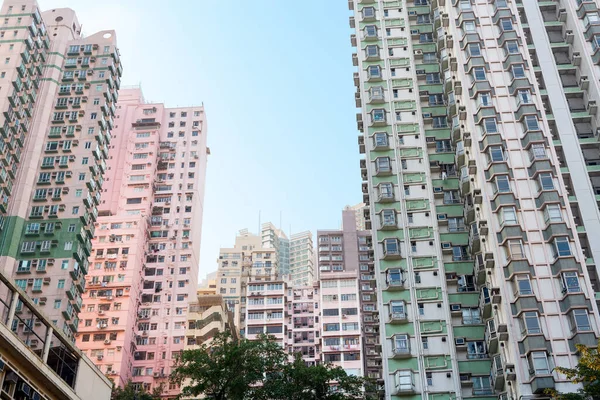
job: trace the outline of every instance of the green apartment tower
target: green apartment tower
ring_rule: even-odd
[[[600,263],[600,166],[597,103],[600,99],[600,21],[597,2],[577,0],[544,1],[530,0],[349,0],[354,53],[357,117],[364,201],[369,208],[367,226],[371,228],[377,277],[383,371],[378,392],[386,399],[526,399],[547,397],[545,389],[572,392],[578,387],[552,369],[556,366],[574,367],[578,361],[575,344],[596,345],[599,330],[597,268]]]

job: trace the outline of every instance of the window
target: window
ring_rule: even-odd
[[[505,44],[505,50],[507,55],[512,54],[519,54],[519,47],[517,41],[507,41]]]
[[[375,16],[375,8],[373,7],[363,7],[362,12],[363,19],[364,18],[374,18]]]
[[[422,33],[421,35],[420,33],[419,39],[420,43],[432,43],[433,41],[433,34],[431,33]]]
[[[561,222],[563,221],[561,209],[559,205],[557,204],[550,204],[545,207],[544,212],[545,221],[548,225],[548,223],[557,222]]]
[[[462,10],[470,10],[471,8],[471,4],[470,0],[460,0],[459,7]]]
[[[482,341],[468,341],[467,344],[467,359],[476,359],[487,358],[488,356],[485,346],[485,343]]]
[[[538,177],[539,189],[543,191],[544,190],[554,190],[554,182],[552,174],[547,172],[545,173],[540,173]]]
[[[495,118],[485,118],[484,121],[484,132],[487,133],[498,133],[497,125],[496,120]]]
[[[410,343],[409,336],[406,334],[398,334],[393,337],[393,353],[398,354],[410,354]]]
[[[562,278],[563,293],[576,293],[581,292],[581,288],[579,283],[579,279],[576,271],[571,271],[569,272],[563,272],[561,276]]]
[[[462,311],[462,317],[463,323],[464,325],[468,325],[481,324],[482,320],[481,319],[480,312],[478,308],[464,308],[460,311]]]
[[[529,151],[530,160],[533,161],[533,160],[546,159],[548,158],[547,152],[545,147],[544,144],[538,143],[532,145]]]
[[[536,351],[538,352],[532,352],[529,357],[529,368],[530,366],[529,372],[531,376],[538,375],[546,375],[550,374],[551,370],[548,360],[546,352]]]
[[[381,67],[379,66],[369,66],[367,69],[367,74],[370,79],[373,78],[380,78],[382,77],[381,72]]]
[[[395,372],[395,388],[397,393],[408,392],[414,392],[413,374],[411,370],[400,370]]]
[[[500,146],[491,146],[488,152],[490,162],[502,162],[504,161],[504,157],[503,148]]]
[[[386,122],[386,116],[385,109],[373,109],[371,112],[372,123]]]
[[[500,20],[500,26],[502,31],[509,31],[514,29],[513,27],[512,20],[508,18],[506,18]]]
[[[525,72],[523,64],[513,64],[511,68],[513,79],[525,78]]]
[[[439,73],[427,73],[426,76],[426,83],[429,84],[438,84],[441,82]]]
[[[591,326],[587,310],[583,309],[574,309],[570,315],[571,320],[572,332],[576,332],[591,331]]]
[[[383,183],[379,185],[379,199],[382,200],[389,200],[394,198],[393,185],[392,183]]]
[[[509,240],[508,243],[508,254],[507,256],[509,260],[516,259],[523,259],[525,258],[525,254],[523,244],[521,240]]]
[[[480,45],[477,43],[470,43],[467,48],[467,49],[469,56],[473,57],[474,56],[481,56],[481,52]]]
[[[473,76],[474,80],[478,81],[482,81],[486,80],[486,75],[485,68],[483,67],[474,67],[473,70]]]
[[[375,161],[376,172],[379,173],[388,173],[392,171],[391,166],[391,162],[389,157],[377,157]]]
[[[400,255],[400,252],[398,239],[384,239],[383,243],[383,247],[384,255]]]
[[[377,37],[377,27],[374,25],[366,25],[364,29],[364,33],[365,37],[368,37],[372,38]]]
[[[530,280],[528,276],[524,275],[517,275],[516,282],[517,291],[518,295],[531,295],[534,293],[533,292]]]
[[[383,132],[379,132],[374,134],[374,146],[377,147],[388,147],[388,138],[387,133]]]
[[[379,49],[377,45],[367,45],[365,49],[367,58],[378,58],[379,56]]]
[[[513,207],[504,207],[500,210],[502,211],[500,215],[499,216],[501,225],[514,225],[518,224],[517,216],[516,213],[516,209]]]
[[[522,316],[522,334],[541,334],[541,327],[539,322],[538,313],[536,312],[524,312]]]
[[[599,12],[588,12],[590,13],[586,13],[583,21],[586,28],[590,25],[596,25],[600,23],[600,17],[598,13]]]
[[[527,115],[524,120],[525,130],[528,131],[535,131],[540,129],[539,127],[539,123],[537,117],[534,115]]]
[[[525,104],[531,104],[533,103],[531,94],[530,90],[518,90],[518,105]]]
[[[382,227],[395,227],[396,225],[396,211],[392,209],[384,209],[381,214],[381,221]]]
[[[506,193],[511,191],[510,184],[509,176],[507,175],[500,175],[495,178],[495,180],[496,192],[501,193]]]
[[[474,21],[465,21],[463,24],[463,28],[466,34],[467,33],[471,33],[476,32],[476,25]]]
[[[480,105],[485,107],[487,106],[491,106],[492,104],[490,93],[486,92],[482,93],[481,92],[478,96],[479,102]]]

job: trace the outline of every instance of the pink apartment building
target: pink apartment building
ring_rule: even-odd
[[[163,384],[164,396],[178,395],[178,388],[169,384],[168,379],[173,359],[184,349],[188,304],[196,299],[206,164],[209,151],[206,145],[206,121],[203,107],[166,108],[161,104],[147,104],[139,88],[121,90],[107,166],[106,188],[102,196],[88,275],[77,345],[92,358],[102,371],[121,386],[131,379],[136,386],[151,390]]]
[[[381,363],[376,294],[376,288],[373,271],[373,256],[370,241],[370,231],[358,230],[355,210],[347,209],[342,212],[342,230],[318,230],[318,257],[321,318],[320,325],[322,337],[321,356],[322,360],[340,366],[349,374],[381,378]]]

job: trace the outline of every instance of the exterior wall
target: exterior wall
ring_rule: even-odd
[[[116,142],[108,166],[107,180],[112,186],[101,206],[90,264],[91,278],[88,282],[84,326],[77,343],[103,370],[122,386],[130,379],[137,385],[150,389],[164,383],[164,396],[175,395],[178,389],[167,382],[174,356],[184,348],[188,303],[196,295],[203,201],[207,150],[204,112],[202,107],[169,109],[160,104],[147,104],[139,88],[123,89],[117,113],[119,125],[114,133]]]
[[[79,22],[71,9],[57,9],[40,14],[36,1],[9,1],[4,3],[1,12],[9,17],[3,34],[10,34],[13,41],[7,48],[4,78],[14,80],[12,85],[5,85],[7,106],[4,135],[8,138],[14,133],[16,139],[3,148],[10,173],[0,172],[7,187],[4,192],[4,224],[1,254],[4,271],[12,275],[16,283],[27,292],[66,334],[72,337],[77,328],[85,275],[88,268],[85,260],[91,249],[92,227],[103,181],[104,163],[112,125],[121,69],[114,31],[102,31],[84,39],[79,36]],[[44,61],[53,66],[42,71],[41,65]],[[52,41],[47,36],[46,29],[53,29]],[[23,169],[17,166],[23,157]]]
[[[289,355],[300,353],[308,365],[315,365],[320,363],[321,359],[320,351],[321,347],[321,336],[319,319],[320,311],[320,301],[318,284],[311,287],[294,287],[288,290],[287,313],[289,314],[287,330],[288,330],[287,350]]]
[[[552,371],[554,366],[576,366],[575,343],[595,344],[598,333],[598,313],[589,271],[594,272],[594,246],[585,238],[584,231],[595,232],[598,218],[592,192],[597,144],[577,149],[574,130],[581,140],[595,123],[593,94],[597,94],[593,53],[597,47],[580,41],[593,28],[582,29],[583,9],[596,10],[595,2],[561,2],[411,1],[400,9],[395,1],[349,1],[354,14],[349,23],[356,30],[351,40],[358,50],[352,59],[359,69],[355,76],[357,106],[363,108],[357,117],[360,150],[366,157],[360,162],[365,204],[369,205],[375,263],[382,343],[385,398],[407,396],[434,399],[489,396],[510,399],[542,394],[547,387],[566,392],[577,390],[566,378]],[[577,199],[592,211],[584,217],[577,213]],[[580,80],[580,66],[587,71],[587,79]],[[573,118],[555,118],[568,110]]]
[[[314,259],[312,233],[309,231],[308,231],[292,235],[290,241],[290,270],[289,268],[290,283],[296,287],[308,286],[312,285],[314,278]]]
[[[79,399],[84,398],[103,400],[110,397],[112,384],[79,349],[74,346],[69,337],[60,331],[54,329],[55,325],[24,292],[16,286],[8,276],[0,273],[0,291],[3,300],[0,304],[0,312],[4,317],[0,323],[0,384],[2,388],[2,398],[7,399],[40,398],[55,399]]]
[[[237,336],[237,330],[234,325],[232,312],[228,310],[227,306],[220,295],[209,295],[198,293],[197,301],[190,303],[188,315],[188,324],[186,330],[186,341],[184,350],[194,349],[209,343],[216,333],[228,331],[235,339]]]
[[[323,362],[340,366],[345,369],[347,373],[360,376],[365,376],[363,345],[364,341],[363,332],[365,327],[362,320],[364,316],[361,310],[361,287],[359,265],[359,237],[356,227],[355,214],[353,210],[344,210],[342,229],[329,231],[321,230],[317,231],[318,243],[318,255],[321,317],[320,322],[322,341],[321,358]],[[368,256],[368,248],[365,254]]]

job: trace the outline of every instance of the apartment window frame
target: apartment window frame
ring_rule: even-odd
[[[559,204],[547,204],[543,211],[544,213],[544,219],[546,224],[548,224],[556,222],[562,222],[563,220],[562,210]]]
[[[507,175],[497,175],[494,180],[495,190],[494,194],[499,193],[508,193],[512,192],[510,181],[510,177]]]
[[[486,81],[487,79],[487,74],[485,68],[483,67],[477,66],[479,67],[474,67],[472,71],[472,76],[474,81]]]
[[[538,312],[534,311],[527,311],[522,314],[521,319],[521,325],[522,335],[538,334],[542,334],[542,330]]]
[[[576,271],[566,271],[561,273],[561,280],[562,290],[563,294],[574,293],[582,293],[582,288],[580,284],[580,280],[578,275]]]
[[[527,356],[529,367],[529,374],[532,376],[546,375],[550,375],[552,370],[548,357],[547,353],[544,351],[533,351]]]

